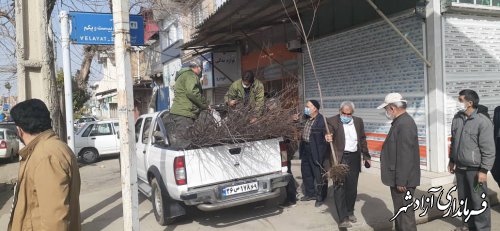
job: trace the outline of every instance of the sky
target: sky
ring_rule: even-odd
[[[70,1],[58,0],[51,16],[52,24],[52,29],[54,32],[55,38],[54,45],[56,49],[56,70],[62,68],[61,40],[60,39],[61,35],[60,31],[59,12],[63,10],[68,11],[96,12],[99,13],[109,13],[110,11],[108,3],[108,0],[76,0]],[[70,46],[71,66],[71,70],[73,74],[79,69],[82,62],[83,52],[83,45],[77,45],[73,44]],[[3,85],[7,82],[10,82],[12,86],[11,95],[17,95],[17,76],[10,74],[0,73],[0,95],[7,96],[8,92]],[[92,84],[101,80],[104,74],[101,65],[97,63],[97,59],[94,58],[91,69],[89,84]],[[15,64],[15,57],[7,54],[10,53],[0,46],[0,67],[7,65]],[[0,0],[0,9],[7,9],[12,2],[11,0]],[[137,13],[139,8],[135,6],[132,13]],[[13,50],[14,42],[8,46]],[[0,40],[5,41],[4,37]]]

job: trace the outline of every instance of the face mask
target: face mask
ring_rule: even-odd
[[[340,117],[341,121],[343,124],[347,124],[351,122],[352,121],[352,117],[344,116],[341,115]]]
[[[457,111],[461,112],[465,112],[467,108],[463,103],[459,103],[457,106]]]
[[[242,86],[246,89],[250,88],[251,85],[246,85],[243,83],[242,82]]]
[[[308,116],[312,115],[311,114],[311,112],[310,108],[306,107],[304,110],[304,114]]]

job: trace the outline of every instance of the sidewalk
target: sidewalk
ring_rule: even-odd
[[[382,183],[380,177],[380,169],[377,168],[378,164],[371,164],[375,166],[370,169],[364,169],[360,174],[358,186],[358,194],[357,201],[355,205],[355,215],[358,219],[357,223],[353,224],[353,228],[348,230],[391,230],[393,226],[393,222],[388,222],[393,215],[393,207],[392,200],[389,188]],[[443,186],[443,194],[441,202],[444,204],[448,203],[445,197],[449,190],[455,185],[451,183],[439,186],[439,182],[453,182],[453,175],[445,173],[431,173],[422,171],[422,176],[421,185],[417,188],[415,198],[421,199],[424,194],[428,195],[427,191],[432,187]],[[417,224],[423,224],[436,219],[442,219],[444,213],[436,209],[430,209],[426,216],[419,216],[424,210],[417,210],[415,213]],[[490,206],[492,207],[498,204],[500,198],[498,193],[500,190],[497,184],[489,174],[488,183],[490,198]],[[330,185],[326,205],[338,225],[338,220],[333,201],[333,190],[330,181]],[[294,176],[301,184],[300,167],[300,160],[293,160],[293,170]],[[457,198],[456,190],[452,195]],[[338,231],[338,226],[333,229]],[[436,193],[436,198],[440,193]]]

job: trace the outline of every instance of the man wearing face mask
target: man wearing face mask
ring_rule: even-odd
[[[385,109],[386,117],[392,121],[392,125],[385,141],[383,145],[380,157],[381,163],[381,178],[383,183],[390,187],[395,213],[402,207],[407,205],[411,202],[404,199],[408,191],[414,196],[415,189],[420,183],[420,164],[418,134],[417,126],[413,118],[406,112],[407,102],[399,93],[390,93],[385,98],[384,103],[380,105],[377,109]],[[408,209],[405,213],[401,213],[395,220],[395,225],[396,231],[417,231],[414,209]]]
[[[487,186],[487,173],[492,169],[495,159],[495,145],[493,131],[493,124],[484,114],[478,113],[479,96],[475,91],[468,89],[459,92],[459,110],[452,121],[451,134],[451,142],[449,167],[449,172],[456,175],[458,195],[460,200],[467,200],[468,210],[481,210],[483,201],[489,202]],[[465,223],[466,216],[461,216],[464,222],[464,226],[454,229],[458,231],[474,230],[487,231],[491,230],[491,224],[490,205],[486,209],[483,213],[475,216],[471,216],[467,223]]]
[[[301,201],[305,201],[316,200],[315,206],[319,207],[322,205],[327,194],[328,183],[328,179],[323,176],[325,172],[325,166],[328,161],[328,144],[325,139],[326,129],[323,115],[319,114],[320,105],[318,101],[314,100],[309,100],[306,105],[304,113],[306,122],[305,123],[302,134],[302,140],[300,144],[299,152],[301,161],[301,170],[305,193],[304,197],[301,198]]]
[[[79,167],[75,156],[69,147],[59,139],[52,129],[49,109],[41,100],[31,99],[17,104],[11,111],[11,115],[16,125],[19,138],[26,146],[19,153],[21,157],[20,162],[19,174],[14,195],[14,200],[9,224],[7,228],[8,231],[35,230],[68,231],[81,231],[80,205],[79,207],[80,181]]]
[[[233,82],[229,89],[224,98],[227,105],[234,108],[237,104],[241,104],[243,106],[250,106],[255,112],[256,116],[261,116],[263,112],[264,106],[265,97],[264,92],[264,88],[263,84],[259,80],[255,79],[254,75],[252,71],[246,71],[241,79]],[[253,117],[251,122],[255,122],[257,117]]]
[[[353,116],[355,106],[353,102],[349,101],[341,102],[339,113],[341,114],[327,119],[328,125],[332,134],[326,136],[327,141],[333,143],[337,159],[341,164],[345,164],[349,166],[349,171],[342,183],[338,183],[334,185],[334,197],[336,209],[341,223],[339,225],[340,228],[347,228],[352,227],[351,223],[356,223],[357,219],[354,215],[354,207],[357,195],[358,177],[361,170],[361,155],[367,167],[371,164],[371,157],[368,150],[364,128],[364,124],[361,118]]]
[[[201,64],[196,61],[192,61],[187,68],[183,68],[177,72],[175,80],[175,90],[173,102],[170,111],[170,122],[167,126],[171,132],[171,139],[174,146],[185,147],[190,143],[181,138],[181,132],[188,130],[190,126],[192,126],[202,110],[210,109],[209,108],[208,104],[202,95],[202,87],[200,82],[201,70]]]

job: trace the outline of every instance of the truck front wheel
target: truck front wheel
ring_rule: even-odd
[[[160,225],[165,226],[173,223],[175,219],[168,216],[168,209],[167,211],[168,206],[166,204],[168,200],[167,199],[166,192],[162,192],[162,190],[155,177],[151,180],[151,184],[152,192],[151,199],[156,220]]]

